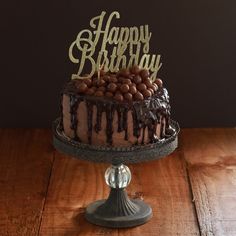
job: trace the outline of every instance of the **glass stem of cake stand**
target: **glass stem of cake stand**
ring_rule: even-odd
[[[108,198],[102,206],[100,207],[101,213],[109,217],[113,216],[114,217],[125,216],[132,215],[139,211],[139,207],[132,201],[129,199],[127,193],[125,189],[127,187],[131,180],[131,173],[128,167],[122,164],[113,164],[106,170],[105,175],[105,180],[107,184],[110,188],[110,193]]]
[[[115,228],[131,227],[146,223],[150,219],[152,215],[152,210],[149,205],[140,200],[136,199],[129,199],[129,198],[125,189],[131,181],[131,173],[128,167],[122,164],[113,164],[105,171],[105,180],[110,188],[110,192],[108,198],[103,200],[99,200],[92,203],[87,207],[85,215],[86,219],[92,223],[103,226]]]

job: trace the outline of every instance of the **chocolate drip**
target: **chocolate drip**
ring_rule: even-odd
[[[132,112],[133,124],[133,134],[137,139],[139,138],[141,129],[140,130],[137,114],[137,113],[133,108]]]
[[[114,105],[110,104],[108,104],[106,108],[106,117],[107,123],[106,127],[107,143],[111,145],[112,145],[113,139],[112,141],[113,129],[113,125],[114,109]]]
[[[118,122],[118,130],[116,131],[121,132],[123,131],[122,113],[123,113],[123,112],[121,107],[119,105],[116,110],[117,110]]]
[[[87,113],[87,117],[88,117],[87,121],[88,129],[88,140],[89,144],[91,144],[92,138],[92,131],[93,127],[92,123],[93,115],[93,104],[91,102],[87,101],[86,100]]]
[[[122,124],[123,128],[125,131],[125,138],[124,136],[125,140],[128,140],[128,133],[127,130],[128,132],[128,127],[127,123],[129,122],[127,122],[128,116],[128,110],[129,109],[125,108],[123,114]]]
[[[76,141],[80,141],[80,140],[77,134],[77,127],[78,123],[77,116],[77,112],[80,100],[79,99],[76,95],[71,95],[73,94],[69,95],[70,99],[70,107],[71,123],[71,127],[70,127],[74,132],[74,140]]]
[[[96,123],[94,126],[95,132],[98,133],[101,131],[102,113],[105,112],[106,116],[106,140],[109,145],[112,145],[113,141],[112,137],[113,135],[113,123],[114,113],[117,112],[118,120],[118,132],[125,131],[124,139],[128,141],[128,112],[132,112],[133,126],[133,134],[137,139],[137,144],[142,130],[142,137],[141,142],[144,143],[145,139],[145,130],[148,134],[149,142],[153,143],[158,140],[156,133],[157,124],[161,123],[161,131],[160,138],[164,138],[175,131],[170,126],[170,112],[169,97],[166,88],[160,88],[155,95],[143,101],[135,101],[130,103],[126,102],[121,103],[107,98],[98,98],[91,96],[80,95],[76,93],[72,83],[65,90],[62,95],[67,94],[70,99],[71,129],[74,131],[74,140],[80,141],[77,132],[77,126],[78,122],[77,118],[78,106],[81,101],[85,101],[87,109],[88,125],[88,143],[92,144],[93,120],[93,110],[95,106],[97,110],[96,117]],[[166,122],[165,129],[164,131],[164,118]],[[63,116],[62,109],[61,110],[61,118]]]
[[[101,129],[101,123],[103,108],[103,104],[97,103],[96,105],[97,109],[97,114],[96,119],[95,130],[97,134]]]

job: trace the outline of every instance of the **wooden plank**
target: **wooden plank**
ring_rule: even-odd
[[[86,205],[95,200],[106,198],[109,190],[104,181],[104,175],[105,169],[109,166],[106,164],[96,164],[74,159],[64,155],[56,153],[51,179],[41,225],[40,236],[46,236],[55,235],[59,236],[96,235],[108,235],[112,236],[133,235],[147,236],[166,235],[184,235],[188,236],[193,235],[199,235],[199,231],[189,188],[188,179],[182,157],[180,151],[164,159],[147,163],[130,165],[132,176],[132,180],[127,190],[130,196],[134,198],[142,198],[153,207],[154,217],[147,224],[137,227],[129,229],[109,229],[93,225],[87,222],[84,218],[84,212]]]
[[[0,212],[0,236],[35,236],[38,232],[40,224],[42,211],[49,181],[54,151],[51,144],[51,133],[47,130],[12,129],[2,129],[0,132]]]
[[[236,235],[236,129],[187,129],[183,131],[182,140],[185,158],[188,164],[188,169],[197,212],[198,220],[200,225],[201,235],[213,236],[232,236]]]

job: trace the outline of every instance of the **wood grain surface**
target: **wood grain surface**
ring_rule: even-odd
[[[0,132],[0,236],[22,236],[37,235],[39,230],[42,215],[47,192],[53,160],[54,152],[51,142],[51,133],[47,130],[31,130],[21,129],[13,130],[2,129]]]
[[[236,236],[236,129],[184,129],[180,136],[180,148],[173,154],[163,159],[145,163],[129,165],[132,173],[132,180],[127,190],[130,197],[143,199],[152,206],[154,216],[147,224],[129,229],[112,229],[96,226],[89,223],[84,219],[85,207],[93,201],[107,197],[109,190],[104,181],[104,173],[108,164],[97,164],[78,160],[59,153],[53,149],[51,133],[49,130],[29,129],[1,129],[0,135],[0,236],[32,236],[36,235],[45,236],[109,235],[152,236],[160,235],[167,236],[177,235]]]
[[[231,236],[236,236],[236,129],[187,129],[183,131],[183,143],[184,155],[187,162],[191,185],[199,223],[201,235],[205,236],[222,236],[226,235]]]

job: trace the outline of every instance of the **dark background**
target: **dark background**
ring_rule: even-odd
[[[191,1],[187,0],[171,1],[159,1],[155,0],[149,1],[115,1],[107,0],[91,1],[68,0],[34,1],[30,0],[24,1],[1,1],[0,27],[1,31],[0,44],[1,69],[0,100],[1,113],[0,118],[0,127],[50,127],[52,121],[59,115],[59,94],[64,83],[70,78],[71,74],[76,72],[68,57],[68,50],[69,46],[79,31],[85,28],[89,28],[89,20],[104,10],[109,13],[117,9],[121,15],[121,19],[117,21],[120,25],[128,26],[149,24],[152,33],[151,44],[151,53],[157,53],[162,55],[161,61],[163,65],[159,73],[169,91],[171,97],[172,113],[173,118],[179,121],[181,127],[193,127],[236,126],[236,112],[234,106],[236,99],[235,87],[236,83],[236,1],[212,0],[205,0]]]

